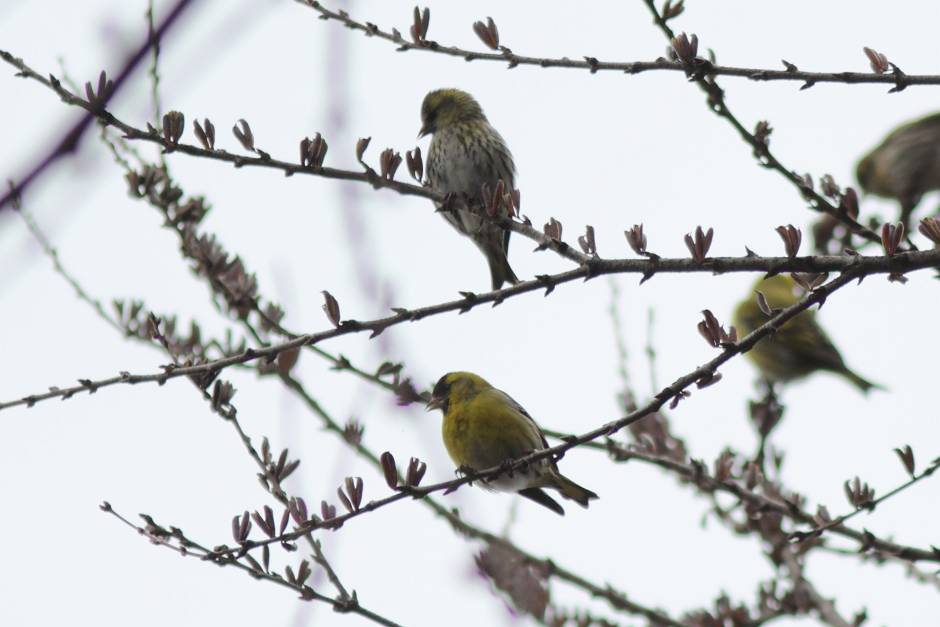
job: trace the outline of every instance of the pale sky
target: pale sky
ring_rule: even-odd
[[[815,216],[784,179],[759,167],[731,127],[708,111],[702,93],[677,73],[620,74],[505,66],[396,49],[345,29],[290,0],[202,1],[164,42],[160,70],[162,106],[184,112],[190,142],[192,118],[211,118],[223,148],[242,151],[229,129],[241,117],[250,123],[258,146],[278,158],[295,161],[299,139],[322,132],[329,141],[328,165],[355,169],[355,139],[372,136],[367,158],[376,163],[382,148],[413,149],[422,97],[432,88],[456,86],[474,94],[515,155],[524,211],[538,226],[555,216],[570,244],[591,223],[601,257],[632,256],[622,230],[643,222],[652,252],[686,257],[682,236],[699,225],[716,229],[712,255],[783,254],[774,226],[791,223],[807,231]],[[0,462],[5,567],[0,573],[0,625],[175,624],[361,625],[365,620],[299,601],[287,590],[157,548],[97,510],[103,499],[129,517],[143,511],[209,545],[231,543],[231,516],[271,503],[233,430],[213,413],[185,379],[164,385],[122,386],[0,413],[5,450]],[[489,287],[481,254],[435,214],[429,201],[355,185],[170,155],[170,171],[189,195],[205,195],[213,210],[201,226],[242,257],[265,297],[283,304],[288,328],[305,332],[327,329],[320,290],[336,295],[347,318],[384,316],[390,306],[422,307]],[[498,533],[516,512],[508,535],[522,547],[673,615],[711,605],[720,592],[753,606],[757,582],[775,574],[754,538],[735,536],[708,515],[709,502],[664,473],[638,463],[612,465],[596,452],[577,449],[564,456],[562,470],[600,495],[587,511],[571,505],[564,519],[518,497],[465,489],[440,498],[475,524]],[[865,398],[837,377],[821,374],[785,389],[786,415],[772,442],[785,451],[784,482],[834,514],[850,511],[841,485],[857,473],[881,494],[906,480],[892,448],[911,444],[921,467],[940,453],[940,429],[931,395],[935,383],[936,287],[931,272],[918,272],[905,287],[876,276],[831,297],[819,316],[852,368],[889,389]],[[374,341],[355,334],[322,345],[369,370],[391,358],[422,386],[451,370],[474,370],[513,396],[546,428],[581,433],[617,417],[617,352],[611,319],[611,282],[602,278],[473,310],[394,327]],[[141,298],[152,310],[198,320],[207,336],[237,328],[212,306],[206,286],[191,274],[155,210],[128,196],[121,169],[91,133],[78,156],[55,167],[23,200],[59,251],[62,262],[100,300]],[[808,71],[868,71],[862,46],[875,47],[908,73],[939,73],[931,61],[940,7],[918,2],[861,2],[692,2],[672,27],[693,33],[726,64],[779,69],[782,57]],[[365,606],[405,625],[529,624],[508,614],[472,562],[479,545],[462,539],[419,504],[405,500],[321,535],[326,555]],[[76,298],[14,214],[0,212],[0,349],[6,359],[0,394],[4,401],[90,378],[156,371],[167,356],[121,337]],[[774,129],[770,146],[789,168],[852,185],[855,160],[898,123],[936,110],[936,87],[915,87],[888,96],[883,86],[764,84],[724,77],[728,104],[748,127],[766,118]],[[483,51],[471,24],[492,15],[505,45],[522,55],[652,61],[667,45],[640,0],[586,8],[570,1],[456,3],[432,1],[429,39]],[[651,393],[647,316],[654,310],[655,379],[661,387],[715,356],[694,328],[706,307],[725,322],[756,276],[695,276],[615,277],[632,384],[641,398]],[[68,72],[79,84],[116,70],[145,34],[144,0],[6,1],[0,4],[0,45],[45,74]],[[329,500],[346,475],[363,476],[366,501],[389,494],[380,473],[355,457],[276,381],[228,370],[243,426],[257,443],[265,436],[303,461],[286,487],[312,504]],[[309,352],[294,371],[336,419],[363,422],[366,446],[428,462],[427,482],[454,476],[440,438],[440,415],[397,406],[388,393],[332,370]],[[850,557],[813,554],[806,572],[847,618],[866,607],[873,625],[921,625],[940,612],[938,589],[907,579],[901,567],[867,564]],[[748,362],[733,359],[719,384],[694,393],[670,414],[674,431],[709,465],[726,446],[750,453],[756,444],[746,413],[756,374]],[[20,176],[80,114],[36,82],[20,80],[5,63],[0,70],[0,171],[5,179]],[[914,547],[940,545],[935,529],[940,507],[935,480],[922,483],[852,523]],[[109,107],[138,128],[152,119],[149,82],[142,67]],[[344,4],[353,16],[407,33],[413,3],[354,0]],[[569,263],[514,236],[509,259],[521,278],[567,269]],[[551,598],[562,607],[584,607],[628,625],[640,623],[555,580]],[[893,204],[865,197],[862,216],[891,216]],[[333,594],[319,573],[314,583]]]

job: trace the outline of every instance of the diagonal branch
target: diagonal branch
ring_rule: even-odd
[[[149,515],[141,514],[146,524],[142,526],[134,524],[105,501],[101,504],[100,509],[134,530],[154,544],[166,548],[184,556],[193,557],[221,566],[232,566],[255,578],[286,587],[299,594],[300,600],[311,601],[319,601],[331,605],[335,611],[341,613],[354,612],[376,623],[390,627],[398,627],[399,624],[357,605],[356,609],[351,609],[347,603],[340,599],[335,599],[314,590],[311,586],[306,584],[306,576],[294,577],[292,571],[288,569],[288,576],[284,577],[266,570],[255,560],[249,560],[250,566],[233,558],[222,560],[213,559],[212,550],[188,537],[177,526],[166,528],[158,524]]]
[[[799,193],[810,202],[810,207],[814,210],[831,216],[846,226],[854,233],[873,243],[881,244],[881,237],[871,229],[860,223],[843,209],[832,204],[822,195],[815,191],[811,184],[793,171],[784,166],[770,150],[768,142],[747,130],[727,106],[724,97],[724,92],[714,80],[713,64],[703,59],[696,58],[685,64],[687,76],[707,94],[709,107],[714,113],[728,122],[745,142],[751,146],[761,165],[779,174],[796,187]],[[653,15],[654,21],[670,42],[676,37],[674,31],[668,26],[667,21],[657,10],[653,0],[642,0]]]
[[[295,540],[301,533],[318,528],[336,528],[349,520],[406,498],[422,498],[434,492],[449,493],[472,481],[486,481],[515,472],[523,471],[533,463],[546,458],[559,459],[570,449],[610,435],[654,413],[671,401],[673,406],[690,394],[686,389],[695,384],[702,387],[714,382],[719,367],[735,356],[751,349],[758,341],[776,331],[789,320],[814,304],[821,303],[831,294],[856,278],[851,272],[847,272],[810,293],[797,303],[778,312],[754,331],[736,343],[728,344],[720,354],[703,365],[682,376],[661,391],[648,403],[623,417],[603,425],[576,437],[569,438],[561,444],[538,451],[499,466],[468,474],[460,478],[423,487],[405,486],[397,493],[379,500],[369,502],[360,508],[324,521],[314,520],[301,530],[246,545],[251,549],[276,542]],[[915,559],[938,559],[926,551],[921,551]]]
[[[75,150],[79,141],[96,118],[94,111],[88,111],[42,159],[25,174],[12,189],[0,197],[0,211],[16,197],[21,196],[26,189],[54,163]],[[103,101],[102,106],[115,95],[138,65],[146,58],[151,49],[152,42],[161,40],[188,7],[195,2],[191,0],[179,0],[172,8],[160,24],[149,32],[146,39],[125,63],[124,67],[119,71]],[[6,57],[6,53],[0,52],[0,56]]]

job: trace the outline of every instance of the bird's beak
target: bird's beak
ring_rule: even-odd
[[[445,399],[441,398],[433,397],[426,405],[426,411],[431,411],[437,409],[442,409]]]
[[[417,136],[417,139],[420,139],[430,134],[431,130],[426,126],[422,126]]]

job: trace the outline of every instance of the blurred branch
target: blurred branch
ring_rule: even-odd
[[[895,555],[879,551],[874,549],[868,552],[860,554],[857,550],[846,548],[820,545],[815,550],[832,554],[860,559],[865,562],[872,562],[880,566],[886,563],[900,566],[908,577],[919,583],[930,586],[940,593],[940,574],[935,570],[928,571],[918,568],[916,564]]]
[[[12,208],[20,215],[28,229],[52,262],[55,272],[62,276],[75,292],[77,297],[91,307],[99,317],[112,327],[123,332],[123,327],[113,316],[108,313],[100,301],[90,296],[79,282],[65,268],[62,264],[57,251],[51,244],[48,239],[38,226],[31,214],[21,207],[19,196],[14,195],[13,199]]]
[[[649,71],[685,71],[683,64],[661,58],[652,61],[618,62],[601,61],[593,57],[583,56],[578,59],[535,57],[515,54],[510,49],[495,42],[498,52],[480,52],[444,45],[422,37],[417,41],[406,41],[398,30],[384,31],[373,23],[357,21],[341,10],[333,11],[314,0],[294,0],[320,13],[320,19],[338,21],[349,29],[362,32],[366,36],[385,40],[395,44],[398,51],[418,50],[462,58],[467,61],[492,61],[506,63],[510,69],[519,66],[533,66],[541,68],[564,68],[586,70],[595,73],[601,71],[614,71],[631,75]],[[846,72],[818,72],[802,71],[785,62],[786,69],[782,70],[713,65],[708,72],[712,74],[746,78],[757,82],[778,81],[798,81],[808,85],[820,83],[859,84],[872,83],[889,85],[895,88],[902,88],[912,85],[940,85],[940,75],[912,75],[900,73]]]
[[[812,583],[805,575],[803,565],[791,547],[787,547],[782,550],[783,561],[797,590],[803,591],[809,599],[811,604],[816,610],[824,623],[833,627],[856,627],[851,623],[839,615],[832,601],[823,597]]]
[[[160,38],[157,34],[154,22],[154,0],[149,0],[145,17],[147,22],[149,42],[151,49],[151,63],[148,71],[151,87],[151,101],[153,108],[154,124],[159,125],[163,115],[163,109],[160,96],[160,73],[159,69],[160,45]],[[163,170],[167,171],[166,154],[160,153],[160,163]]]
[[[54,163],[61,158],[74,152],[81,138],[97,116],[95,111],[89,110],[49,152],[22,177],[18,181],[12,189],[0,198],[0,212],[16,196],[22,196],[26,189]],[[128,77],[146,57],[152,46],[152,41],[157,41],[165,35],[189,6],[196,3],[192,0],[179,0],[169,11],[163,20],[147,37],[144,41],[125,63],[114,79],[107,92],[103,94],[99,104],[102,109],[124,85]],[[0,56],[7,60],[8,54],[0,50]]]

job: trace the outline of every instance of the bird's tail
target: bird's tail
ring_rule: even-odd
[[[520,282],[510,266],[506,254],[502,252],[499,254],[487,255],[491,274],[492,286],[492,290],[498,290],[505,282],[516,284]]]
[[[556,474],[555,478],[554,486],[560,493],[563,497],[574,501],[583,507],[587,508],[590,500],[599,498],[597,494],[590,490],[581,486],[560,474]]]
[[[564,509],[542,489],[537,487],[523,489],[518,491],[519,494],[543,506],[560,515],[565,516]]]
[[[878,384],[869,381],[847,368],[845,370],[840,372],[845,378],[859,388],[862,392],[867,394],[872,389],[884,389],[884,387]]]

